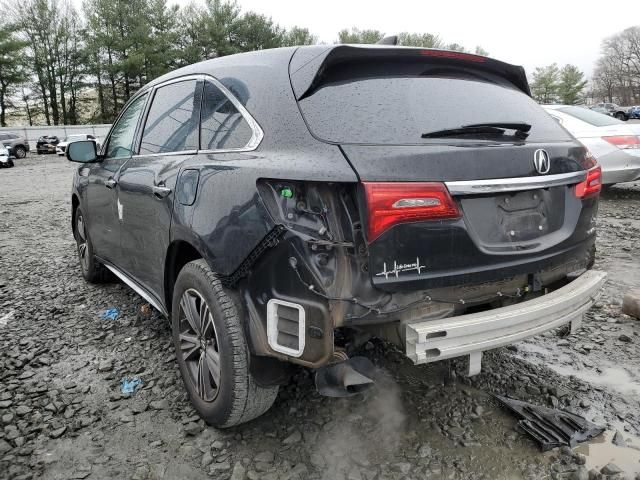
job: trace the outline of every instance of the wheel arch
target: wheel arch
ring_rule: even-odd
[[[164,272],[164,299],[167,312],[171,314],[173,293],[174,287],[179,273],[184,266],[188,263],[205,257],[191,242],[181,239],[172,241],[168,248],[165,259]]]
[[[75,220],[76,212],[80,204],[80,201],[78,195],[74,192],[72,195],[72,209],[71,222],[72,230],[75,236]]]

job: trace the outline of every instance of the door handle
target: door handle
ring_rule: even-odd
[[[154,196],[158,199],[162,199],[166,197],[170,194],[172,190],[168,187],[163,184],[158,184],[160,185],[153,186],[152,189]]]
[[[105,181],[105,184],[106,188],[111,189],[112,189],[117,185],[117,181],[111,177],[111,178]]]

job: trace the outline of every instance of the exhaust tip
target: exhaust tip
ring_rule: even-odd
[[[358,394],[374,385],[375,367],[370,360],[364,357],[354,357],[349,359],[322,367],[316,370],[315,377],[316,389],[321,395],[331,397],[348,397]]]

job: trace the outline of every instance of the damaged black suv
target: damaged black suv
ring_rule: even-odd
[[[227,427],[255,418],[269,409],[292,363],[314,369],[319,392],[329,395],[351,395],[371,382],[367,360],[352,355],[365,339],[375,335],[398,345],[415,364],[467,355],[470,375],[479,372],[483,352],[568,323],[575,329],[604,282],[605,274],[594,270],[596,215],[602,173],[590,153],[531,99],[524,69],[485,57],[455,52],[405,47],[328,45],[258,51],[211,60],[175,71],[146,85],[127,103],[99,152],[93,142],[82,141],[69,144],[67,158],[81,164],[73,178],[72,222],[84,279],[96,283],[112,272],[171,320],[178,364],[194,408],[212,425]]]

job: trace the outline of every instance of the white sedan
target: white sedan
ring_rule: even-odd
[[[10,156],[9,152],[4,145],[0,144],[0,168],[9,168],[14,166],[14,164],[13,160]]]
[[[602,167],[603,184],[607,185],[624,182],[633,181],[640,178],[640,138],[634,127],[610,116],[605,115],[583,107],[562,105],[546,105],[542,107],[585,146],[594,156]]]
[[[60,156],[64,156],[69,143],[80,141],[91,140],[96,143],[96,150],[99,150],[100,144],[98,140],[94,135],[88,134],[73,134],[75,135],[70,135],[65,138],[64,141],[60,142],[56,145],[56,153]]]

